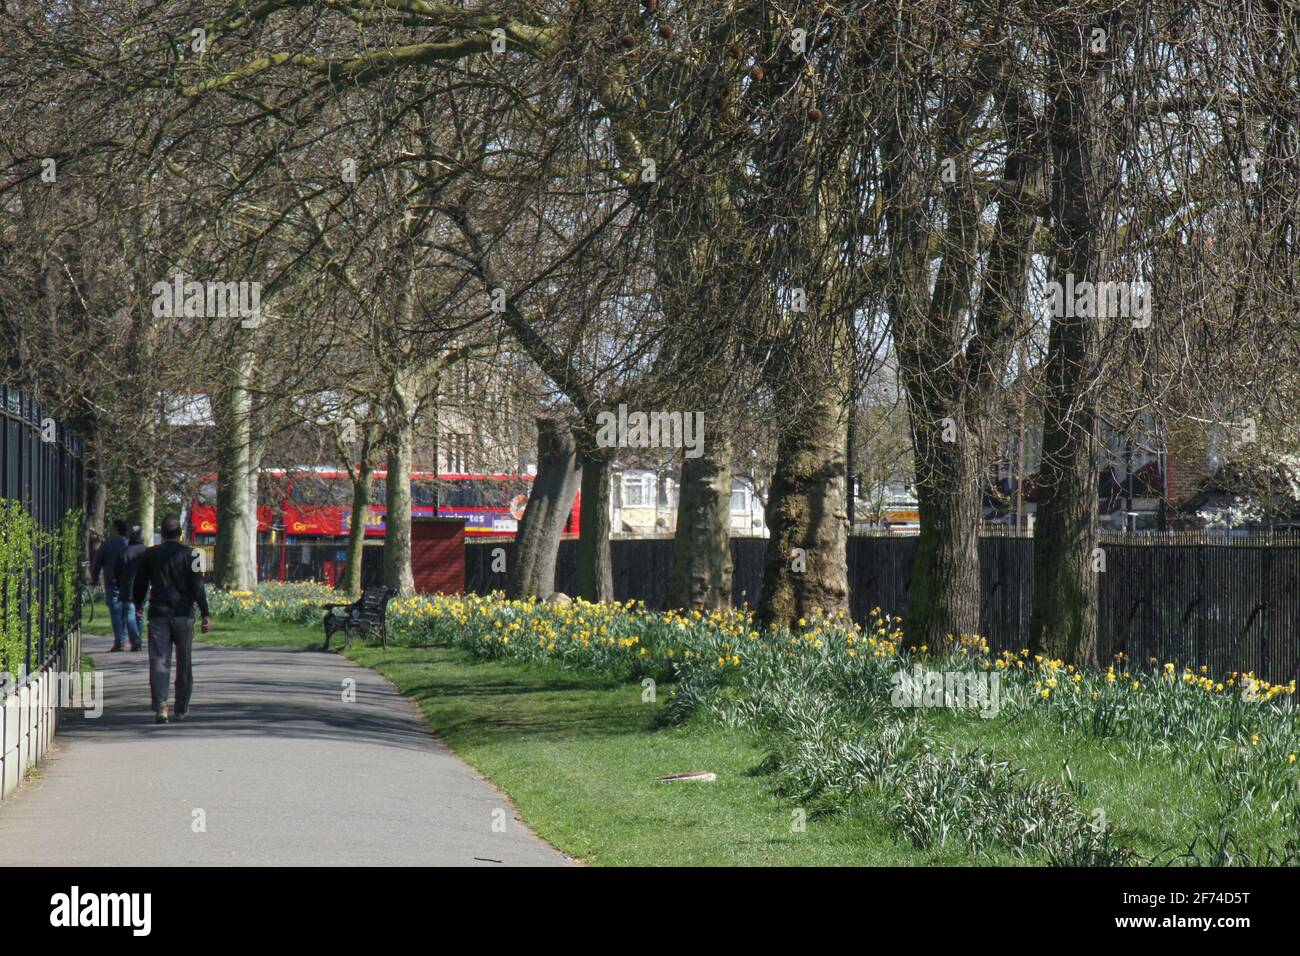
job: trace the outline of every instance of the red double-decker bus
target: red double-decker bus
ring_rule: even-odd
[[[265,469],[259,472],[258,535],[280,530],[285,537],[313,539],[347,536],[351,524],[352,486],[346,471],[315,468],[311,469]],[[523,515],[533,478],[519,475],[445,474],[417,471],[411,474],[412,517],[450,517],[464,519],[467,537],[513,536]],[[193,542],[209,544],[218,532],[215,503],[216,477],[205,476],[189,508],[189,528]],[[375,471],[364,534],[369,538],[382,538],[386,530],[386,469]],[[579,533],[580,500],[576,500],[563,533]]]
[[[201,478],[195,497],[189,502],[187,516],[188,529],[191,542],[210,543],[216,532],[216,475],[206,475]],[[268,533],[275,524],[281,496],[279,492],[286,484],[287,472],[283,469],[261,469],[259,473],[259,497],[257,511],[259,535]]]

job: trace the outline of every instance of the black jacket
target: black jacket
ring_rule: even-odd
[[[132,600],[134,582],[140,559],[147,549],[143,544],[130,544],[118,557],[114,566],[114,572],[123,600]]]
[[[178,541],[166,541],[161,544],[148,548],[138,560],[133,588],[133,600],[137,608],[142,607],[146,592],[150,595],[149,617],[191,617],[196,603],[203,617],[210,616],[198,560],[199,553]]]
[[[110,587],[116,586],[115,567],[117,559],[126,549],[128,545],[127,538],[119,536],[114,536],[106,539],[95,552],[92,562],[92,582],[98,580],[102,571],[104,587]]]

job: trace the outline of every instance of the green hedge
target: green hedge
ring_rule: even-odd
[[[78,508],[67,512],[54,532],[43,532],[18,500],[0,498],[0,670],[16,675],[25,663],[25,652],[28,640],[36,640],[42,607],[34,594],[26,593],[36,567],[37,557],[44,548],[55,563],[55,586],[54,597],[59,628],[66,631],[75,621],[78,574],[81,553],[82,513]],[[24,596],[27,600],[27,615],[23,614]]]

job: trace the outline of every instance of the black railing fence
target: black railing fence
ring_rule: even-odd
[[[283,580],[287,582],[313,581],[334,584],[343,581],[346,568],[346,541],[321,540],[289,544],[273,543],[259,543],[257,548],[258,580],[273,582]],[[363,586],[382,583],[383,544],[368,544],[363,550]]]
[[[1147,546],[1128,543],[1104,543],[1106,562],[1099,595],[1101,652],[1108,654],[1123,650],[1132,660],[1144,661],[1149,658],[1208,667],[1212,672],[1249,671],[1276,683],[1300,677],[1300,541],[1268,545],[1242,544],[1195,544]]]
[[[312,581],[329,582],[336,569],[340,579],[345,562],[346,545],[322,541],[288,545],[274,544],[259,544],[257,549],[258,579],[262,581],[277,581],[281,579],[282,563],[285,581]]]
[[[26,683],[46,669],[63,669],[69,652],[68,637],[80,631],[80,588],[60,581],[60,531],[64,530],[68,515],[81,509],[83,501],[84,451],[80,438],[54,419],[30,396],[6,386],[0,386],[0,497],[17,503],[43,533],[29,567],[16,589],[0,588],[0,602],[17,601],[17,608],[3,604],[6,621],[15,610],[20,617],[25,646],[22,665],[27,674],[19,683]],[[76,527],[76,571],[80,572],[82,528]],[[11,673],[18,669],[15,661],[8,662]]]
[[[1105,570],[1099,570],[1099,651],[1103,661],[1120,651],[1141,665],[1149,658],[1211,668],[1211,672],[1250,671],[1269,681],[1283,682],[1300,677],[1300,535],[1282,533],[1230,537],[1214,532],[1154,535],[1103,534],[1100,541]],[[993,534],[979,538],[981,585],[980,631],[995,652],[1027,645],[1033,593],[1033,538],[1022,534]],[[917,537],[881,535],[851,537],[847,553],[852,617],[864,625],[874,607],[907,620],[910,573],[916,555]],[[672,561],[672,539],[617,539],[611,542],[615,595],[618,600],[638,600],[662,608]],[[505,589],[508,575],[494,568],[509,567],[514,556],[512,540],[467,542],[465,591],[482,594]],[[760,592],[766,539],[737,537],[731,541],[733,564],[733,604],[754,606]],[[338,545],[289,545],[290,580],[322,579],[323,561],[339,558]],[[567,540],[560,544],[556,575],[556,589],[572,596],[577,591],[577,541]],[[369,546],[364,551],[363,580],[371,584],[381,581],[382,546]],[[343,561],[336,561],[336,577],[342,577]]]

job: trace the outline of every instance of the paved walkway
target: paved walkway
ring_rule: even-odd
[[[525,829],[507,798],[430,735],[415,705],[378,674],[335,655],[320,652],[195,646],[195,696],[186,722],[157,726],[149,709],[146,653],[108,654],[109,638],[87,637],[83,646],[104,676],[104,714],[96,720],[66,711],[53,754],[41,774],[0,805],[0,865],[564,865],[567,858]],[[355,703],[343,702],[344,680],[355,679]]]

